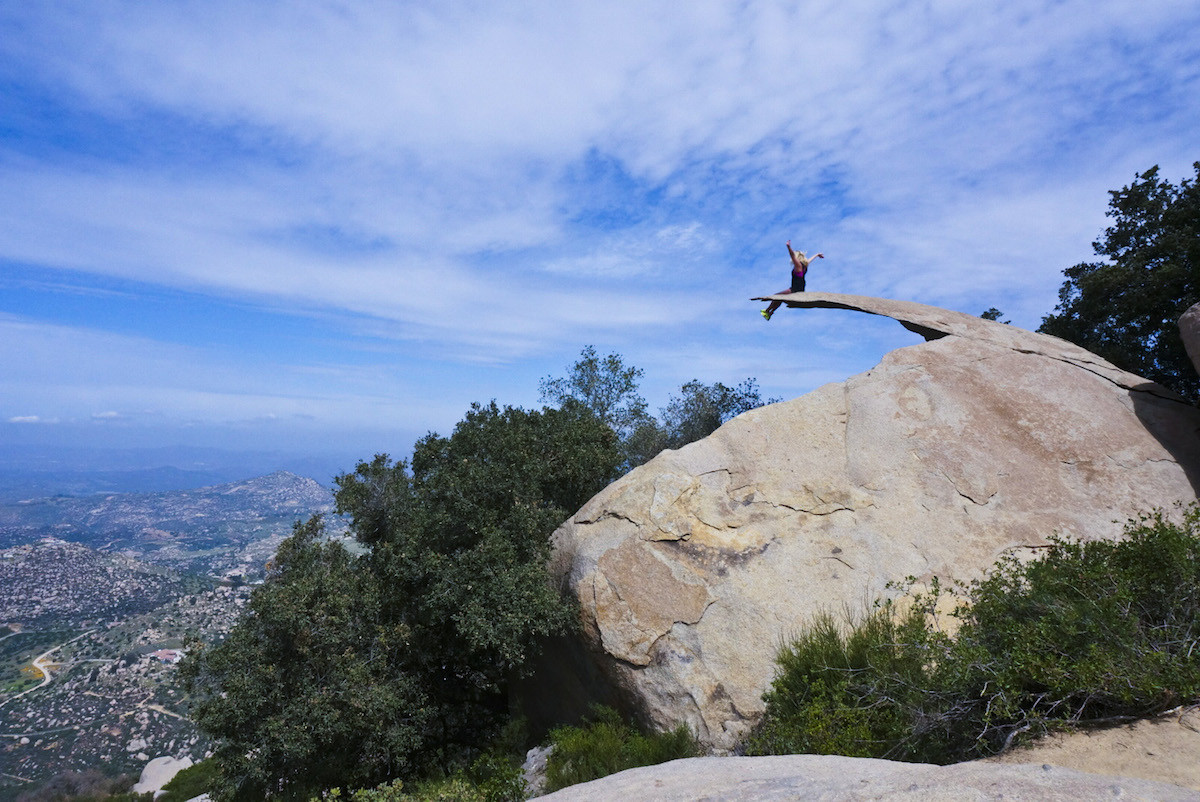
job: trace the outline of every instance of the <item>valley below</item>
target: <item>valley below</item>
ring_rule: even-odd
[[[101,769],[106,775],[137,775],[150,759],[160,756],[203,758],[209,746],[188,717],[188,701],[178,678],[178,666],[189,642],[216,642],[227,634],[245,608],[254,584],[262,580],[272,555],[297,520],[332,512],[332,492],[313,480],[280,472],[250,480],[188,491],[26,499],[0,506],[0,800],[13,799],[63,772]],[[338,537],[345,527],[334,517],[328,529]]]

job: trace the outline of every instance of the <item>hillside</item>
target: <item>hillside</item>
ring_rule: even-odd
[[[0,550],[0,622],[17,622],[26,627],[36,628],[48,625],[59,627],[83,627],[96,622],[116,620],[147,612],[183,595],[212,585],[194,576],[182,576],[169,569],[142,563],[126,555],[102,553],[79,544],[46,538],[35,543]]]
[[[137,775],[149,759],[162,753],[201,759],[208,745],[187,716],[187,702],[177,680],[177,665],[172,661],[189,637],[212,642],[228,632],[247,602],[251,588],[218,586],[176,598],[147,612],[122,619],[82,625],[44,621],[40,627],[0,628],[0,765],[5,767],[0,778],[0,800],[10,800],[61,772],[100,768],[107,773]]]
[[[332,492],[313,480],[282,471],[253,479],[182,491],[110,494],[81,497],[58,496],[28,499],[0,506],[0,548],[30,543],[48,536],[109,552],[121,551],[147,562],[193,572],[257,574],[296,521],[317,513],[332,512]]]
[[[37,498],[0,506],[0,766],[0,801],[45,782],[57,772],[103,767],[106,772],[139,773],[149,758],[163,753],[201,758],[207,746],[187,716],[187,704],[177,683],[175,659],[188,638],[215,641],[228,632],[249,599],[250,587],[297,520],[332,511],[332,493],[315,481],[282,471],[259,478],[182,491]],[[334,519],[330,529],[337,533],[344,528]]]

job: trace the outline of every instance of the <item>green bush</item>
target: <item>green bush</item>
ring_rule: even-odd
[[[950,639],[927,624],[927,599],[936,604],[938,588],[933,595],[921,598],[903,615],[890,604],[880,605],[855,626],[847,628],[831,615],[819,615],[807,631],[779,651],[779,675],[764,698],[768,710],[749,740],[748,751],[752,754],[780,754],[807,753],[917,760],[929,759],[922,749],[932,745],[927,738],[915,742],[907,736],[919,725],[914,711],[929,706],[922,697],[932,683],[938,656],[946,651]]]
[[[448,438],[430,433],[416,444],[410,467],[381,455],[337,479],[337,512],[351,516],[351,531],[362,546],[353,550],[327,538],[319,517],[300,525],[280,547],[264,582],[254,589],[246,612],[221,644],[192,648],[180,671],[193,698],[192,718],[213,739],[218,775],[211,792],[214,799],[307,798],[330,787],[369,788],[396,777],[407,782],[450,776],[472,764],[509,715],[511,681],[527,673],[546,638],[570,631],[578,616],[549,579],[550,533],[603,486],[618,462],[615,438],[609,426],[572,401],[561,408],[537,411],[474,405]]]
[[[1040,559],[1024,564],[1011,557],[999,562],[989,577],[971,587],[968,602],[959,612],[963,625],[955,644],[957,661],[975,670],[974,685],[987,686],[988,710],[980,717],[984,726],[981,735],[992,749],[1002,747],[1012,733],[1026,730],[1043,731],[1052,724],[1098,723],[1144,717],[1200,697],[1200,507],[1193,505],[1182,512],[1182,524],[1172,524],[1159,512],[1127,525],[1123,540],[1080,543],[1054,538]]]
[[[767,704],[763,720],[747,742],[751,754],[826,753],[946,763],[998,753],[1021,738],[1068,726],[1108,723],[1148,716],[1200,698],[1200,506],[1183,509],[1181,525],[1170,522],[1159,512],[1128,525],[1122,540],[1082,543],[1055,537],[1035,561],[1002,558],[986,578],[962,589],[955,615],[961,624],[952,638],[931,622],[942,589],[936,584],[904,614],[884,603],[847,631],[826,615],[780,651],[778,676],[764,698]]]
[[[550,738],[554,748],[547,762],[547,792],[606,776],[630,768],[651,765],[698,755],[700,750],[691,731],[683,725],[664,733],[643,733],[627,723],[612,708],[594,707],[592,713],[592,721],[582,727],[561,727],[551,731]]]

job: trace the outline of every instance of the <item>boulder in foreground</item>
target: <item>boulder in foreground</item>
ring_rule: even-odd
[[[835,756],[795,755],[787,756],[723,758],[694,758],[630,770],[539,797],[546,802],[595,802],[645,800],[660,802],[791,800],[854,802],[861,800],[883,800],[913,802],[959,802],[963,800],[1037,800],[1047,802],[1112,799],[1169,802],[1200,799],[1200,792],[1177,786],[1140,779],[1116,778],[1045,765],[1005,765],[974,762],[943,766]]]
[[[742,414],[702,441],[660,455],[603,490],[555,533],[553,570],[580,603],[586,652],[600,680],[637,715],[662,729],[686,722],[712,750],[733,750],[760,716],[777,647],[821,610],[860,609],[906,577],[971,580],[980,576],[1006,551],[1037,549],[1052,532],[1087,539],[1118,537],[1126,520],[1146,510],[1194,500],[1200,477],[1200,411],[1170,392],[1060,339],[921,304],[823,293],[778,296],[790,304],[850,309],[893,317],[930,341],[891,352],[872,370],[797,398]]]

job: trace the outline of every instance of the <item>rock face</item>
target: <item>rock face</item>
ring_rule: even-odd
[[[182,770],[193,765],[192,760],[186,756],[180,759],[169,756],[160,756],[148,762],[143,770],[138,783],[134,784],[131,790],[135,795],[160,791],[168,783]]]
[[[1179,319],[1178,324],[1183,342],[1188,355],[1196,369],[1200,373],[1200,303],[1189,308]]]
[[[553,570],[580,603],[585,644],[600,675],[641,717],[662,728],[686,722],[711,749],[733,749],[761,713],[777,647],[819,611],[859,608],[890,592],[886,584],[907,576],[976,579],[1006,551],[1041,546],[1054,531],[1082,538],[1116,537],[1126,519],[1150,508],[1195,499],[1200,475],[1200,412],[1166,390],[1059,339],[954,312],[912,303],[821,293],[777,296],[792,305],[851,309],[893,317],[930,341],[891,352],[871,371],[789,401],[741,414],[704,440],[658,456],[602,491],[555,533]]]
[[[940,766],[832,756],[794,755],[769,757],[694,758],[626,771],[540,797],[547,802],[598,802],[653,799],[657,802],[796,800],[840,802],[871,800],[919,802],[959,802],[963,800],[1020,800],[1063,801],[1113,799],[1165,802],[1172,800],[1200,800],[1200,793],[1191,789],[1145,780],[1109,777],[1050,766],[973,763]]]

